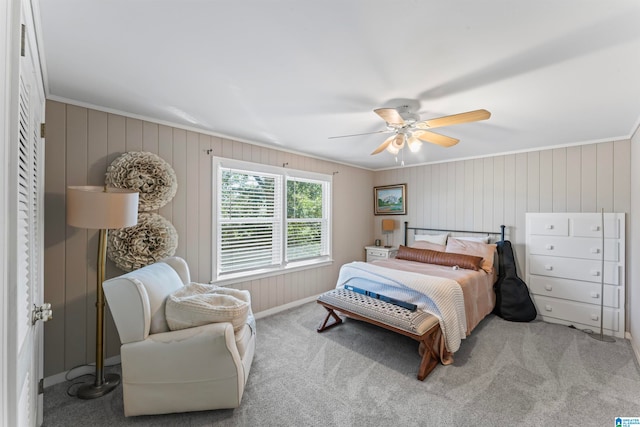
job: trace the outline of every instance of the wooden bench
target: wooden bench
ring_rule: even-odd
[[[317,303],[323,306],[328,312],[327,316],[317,329],[317,332],[322,332],[343,322],[337,311],[349,317],[369,323],[409,337],[419,342],[419,353],[422,357],[417,376],[422,381],[433,370],[440,360],[437,350],[436,340],[441,336],[437,317],[421,311],[412,311],[402,307],[345,289],[339,288],[326,292],[318,297]]]

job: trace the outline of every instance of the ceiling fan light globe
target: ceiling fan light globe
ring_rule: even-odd
[[[418,140],[417,138],[411,137],[408,142],[408,146],[411,152],[415,153],[419,151],[420,151],[422,145],[422,141]]]
[[[397,147],[392,143],[393,144],[389,144],[386,149],[387,151],[394,155],[397,155],[399,151],[399,148]]]
[[[406,136],[402,133],[398,134],[398,136],[397,134],[390,145],[394,146],[397,150],[401,150],[404,146],[406,140]]]

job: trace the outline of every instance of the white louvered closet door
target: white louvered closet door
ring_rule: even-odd
[[[36,320],[40,316],[47,320],[49,313],[43,305],[43,238],[44,160],[44,141],[41,137],[41,124],[44,120],[44,96],[29,4],[23,0],[21,15],[21,51],[19,64],[18,119],[16,139],[11,145],[13,186],[11,204],[14,215],[10,217],[15,229],[9,230],[14,239],[11,252],[13,260],[10,265],[10,282],[15,283],[15,306],[16,326],[15,345],[9,346],[10,362],[15,361],[14,404],[16,426],[37,426],[42,424],[42,396],[39,392],[39,382],[43,374],[43,323]]]

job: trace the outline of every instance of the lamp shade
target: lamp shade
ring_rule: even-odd
[[[387,232],[389,231],[393,231],[395,228],[395,221],[391,219],[383,219],[382,222],[382,230]]]
[[[67,188],[67,223],[72,226],[80,228],[97,229],[112,229],[129,227],[137,224],[138,202],[138,193],[132,190],[116,188],[109,188],[97,186],[72,186]]]

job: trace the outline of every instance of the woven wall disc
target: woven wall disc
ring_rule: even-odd
[[[178,243],[178,235],[176,229],[167,219],[156,213],[139,213],[138,218],[138,224],[131,227],[109,231],[107,253],[108,257],[123,271],[129,272],[154,263],[166,257],[174,256]]]
[[[108,186],[133,190],[139,192],[139,211],[144,212],[155,210],[165,205],[175,196],[177,189],[177,181],[175,172],[167,162],[154,153],[146,152],[127,152],[115,159],[107,169],[105,182]]]

